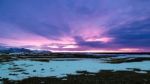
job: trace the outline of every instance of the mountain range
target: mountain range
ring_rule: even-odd
[[[50,51],[40,50],[32,50],[24,48],[18,48],[8,47],[0,46],[0,53],[10,54],[11,53],[52,53]]]

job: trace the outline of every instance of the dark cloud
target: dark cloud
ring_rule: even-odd
[[[97,48],[109,48],[113,46],[109,43],[105,43],[100,41],[87,41],[83,39],[83,38],[79,36],[75,36],[74,38],[77,43],[77,45],[81,46],[81,47],[85,46],[84,47]]]
[[[115,37],[115,39],[113,43],[114,45],[116,44],[121,46],[119,47],[130,47],[143,48],[150,47],[150,43],[149,45],[150,41],[150,19],[145,19],[147,20],[142,20],[133,22],[129,24],[127,24],[120,26],[117,28],[113,28],[113,30],[110,30],[109,33],[110,36]]]

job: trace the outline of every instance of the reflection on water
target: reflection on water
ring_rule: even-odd
[[[0,84],[3,84],[2,80],[1,82],[0,80]]]
[[[84,70],[91,72],[97,72],[101,70],[127,70],[127,68],[137,68],[143,70],[150,70],[150,61],[136,62],[124,63],[116,64],[104,63],[103,60],[99,59],[85,59],[85,58],[80,59],[70,58],[72,59],[58,58],[60,59],[55,59],[51,60],[48,62],[33,61],[29,60],[19,60],[7,62],[4,62],[0,64],[0,77],[3,78],[8,78],[14,80],[19,80],[30,77],[42,77],[53,76],[62,77],[67,75],[65,74],[76,74],[76,71],[86,71]]]

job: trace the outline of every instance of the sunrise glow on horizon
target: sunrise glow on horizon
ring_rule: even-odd
[[[15,47],[39,50],[48,50],[54,52],[150,52],[150,9],[149,5],[150,1],[148,0],[121,0],[117,1],[111,0],[41,0],[1,0],[0,3],[0,46]]]

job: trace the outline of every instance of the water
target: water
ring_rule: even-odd
[[[0,81],[0,84],[3,84],[3,81]]]
[[[66,59],[63,58],[59,59],[55,59],[51,60],[48,62],[33,61],[29,60],[19,60],[7,62],[4,62],[0,64],[0,77],[3,78],[9,78],[11,80],[19,80],[30,77],[47,77],[51,76],[62,77],[66,76],[68,74],[76,74],[76,71],[82,71],[95,72],[99,72],[101,70],[127,70],[127,68],[137,68],[143,70],[150,70],[150,61],[135,62],[125,63],[116,64],[104,63],[103,60],[99,59],[85,59],[85,58],[80,59],[76,59],[70,58],[72,59]]]

